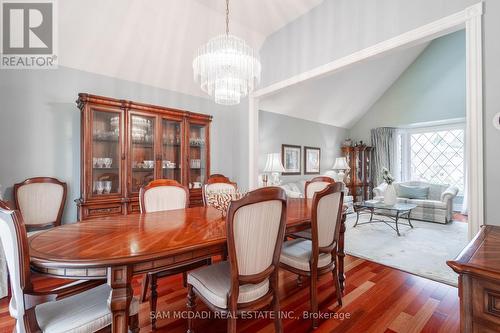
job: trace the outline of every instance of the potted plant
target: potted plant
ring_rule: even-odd
[[[384,193],[384,203],[387,205],[395,205],[397,201],[397,198],[395,189],[393,183],[395,179],[391,174],[388,169],[384,167],[383,169],[382,167],[382,177],[384,181],[387,185],[387,187]]]

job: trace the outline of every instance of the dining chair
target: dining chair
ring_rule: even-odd
[[[335,183],[335,182],[332,178],[324,176],[318,176],[305,183],[305,189],[304,193],[308,199],[312,199],[315,193],[321,191],[329,185]],[[291,233],[286,235],[287,237],[294,238],[300,238],[311,239],[311,228],[305,230]],[[299,286],[301,282],[301,280],[299,277]]]
[[[202,188],[202,194],[204,205],[206,206],[208,201],[207,198],[208,194],[213,192],[230,191],[237,191],[237,183],[233,182],[227,177],[221,174],[213,174],[208,177],[206,184]]]
[[[10,275],[12,294],[9,307],[10,315],[16,319],[15,333],[48,332],[52,333],[67,332],[89,333],[101,330],[111,325],[112,314],[108,305],[111,288],[102,281],[79,281],[48,291],[40,291],[34,289],[31,279],[28,239],[23,218],[19,211],[10,209],[5,203],[0,201],[0,238],[2,242]],[[130,305],[129,327],[131,332],[138,333],[138,315],[139,303],[137,299],[133,298]]]
[[[141,213],[147,213],[179,209],[184,209],[189,207],[189,192],[187,188],[183,186],[175,180],[167,179],[158,179],[151,182],[141,188],[139,193],[140,199],[140,209]],[[211,263],[210,258],[192,262],[188,262],[177,267],[166,270],[155,271],[148,273],[143,281],[143,285],[141,297],[141,302],[144,302],[147,298],[148,289],[150,289],[150,294],[149,299],[151,312],[155,313],[157,306],[157,280],[163,277],[175,275],[182,273],[183,275],[184,286],[186,286],[187,277],[185,272]],[[156,318],[152,315],[151,322],[152,328],[156,330]]]
[[[319,176],[305,182],[305,197],[309,199],[312,199],[315,193],[320,191],[327,187],[330,183],[331,184],[336,182],[331,178],[326,176]]]
[[[61,221],[67,194],[67,187],[66,183],[62,182],[55,178],[47,177],[37,177],[24,180],[23,182],[14,184],[14,195],[15,205],[22,215],[27,230],[29,234],[33,234],[41,229],[49,227],[53,227],[61,225]]]
[[[342,303],[342,296],[340,286],[340,282],[337,270],[337,249],[339,237],[342,214],[343,198],[344,194],[342,184],[340,183],[331,183],[323,190],[314,194],[313,198],[311,216],[311,231],[312,239],[298,238],[284,242],[280,260],[280,267],[293,273],[310,278],[310,295],[311,311],[314,315],[318,311],[317,288],[317,281],[319,276],[329,273],[332,274],[335,285],[337,302],[341,307]],[[317,317],[313,316],[313,328],[318,328],[318,321]]]
[[[227,241],[229,260],[198,269],[188,273],[188,285],[187,308],[192,314],[196,309],[196,297],[200,298],[211,310],[226,316],[227,320],[227,332],[232,333],[236,332],[236,325],[237,315],[245,311],[256,311],[271,305],[274,313],[275,332],[282,332],[282,326],[279,314],[280,309],[278,293],[278,273],[280,252],[283,241],[286,219],[286,195],[283,189],[276,187],[268,187],[249,192],[246,196],[239,200],[231,202],[226,219]],[[194,328],[193,316],[188,315],[188,333],[194,333]]]

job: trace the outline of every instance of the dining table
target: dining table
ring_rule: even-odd
[[[71,224],[67,224],[38,233],[29,238],[29,249],[32,269],[40,273],[59,278],[84,280],[95,279],[106,279],[111,289],[109,302],[112,315],[112,332],[124,333],[128,331],[129,306],[133,295],[131,283],[133,276],[177,267],[213,257],[226,255],[226,223],[225,218],[220,211],[212,207],[194,207],[182,209],[149,213],[102,217]],[[292,233],[310,228],[312,199],[288,198],[287,203],[286,233]],[[344,247],[345,213],[341,223],[338,247],[338,270],[342,292],[344,288]]]

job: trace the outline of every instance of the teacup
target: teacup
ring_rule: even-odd
[[[101,194],[103,193],[104,189],[104,182],[102,181],[95,181],[94,184],[95,188],[95,192],[100,195]]]
[[[103,160],[105,168],[111,168],[112,162],[113,161],[112,158],[103,158]]]
[[[103,189],[103,190],[105,194],[109,194],[111,192],[112,186],[112,182],[110,181],[103,181],[104,184]]]
[[[104,158],[97,158],[97,167],[99,168],[103,168],[105,165]]]

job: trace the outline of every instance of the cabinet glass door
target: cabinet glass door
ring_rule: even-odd
[[[181,170],[182,166],[182,150],[183,140],[182,135],[183,135],[180,121],[174,121],[166,119],[162,119],[162,147],[161,174],[161,178],[168,179],[173,179],[182,184],[182,174]]]
[[[205,183],[206,179],[208,158],[207,151],[207,135],[208,133],[206,125],[194,124],[189,124],[189,153],[188,168],[189,186],[193,188],[200,188]]]
[[[121,181],[120,177],[121,173],[121,148],[123,121],[121,112],[112,112],[108,111],[92,110],[92,129],[93,133],[92,144],[92,190],[92,196],[100,196],[121,194]]]
[[[362,150],[356,148],[355,153],[354,160],[356,172],[356,184],[359,185],[363,184],[364,175],[363,174],[363,169]]]
[[[155,153],[155,117],[151,117],[135,114],[131,114],[130,119],[130,147],[131,151],[130,155],[131,159],[131,192],[139,192],[140,188],[155,179],[156,156]]]
[[[371,149],[365,151],[365,157],[364,155],[366,166],[366,170],[365,181],[368,185],[369,184],[372,182],[372,171],[371,158],[372,154],[371,153]]]

